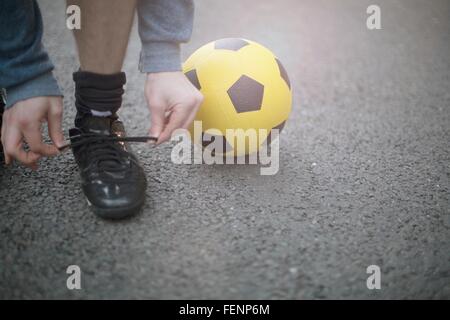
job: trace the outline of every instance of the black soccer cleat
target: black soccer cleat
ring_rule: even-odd
[[[87,115],[77,122],[77,127],[70,129],[69,133],[74,156],[79,168],[82,182],[82,189],[92,210],[100,217],[108,219],[118,219],[130,216],[138,212],[143,205],[145,199],[146,181],[144,172],[137,159],[126,142],[113,140],[115,137],[125,137],[125,131],[122,123],[117,116],[101,117]]]

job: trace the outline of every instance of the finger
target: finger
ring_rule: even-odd
[[[4,124],[1,126],[1,130],[0,135],[2,139],[3,142],[3,139],[5,132],[7,124],[6,117],[7,116],[2,116],[2,121],[0,121]]]
[[[6,138],[7,136],[6,131],[7,133],[7,123],[5,115],[3,118],[3,124],[1,128],[1,140],[3,151],[5,163],[6,165],[10,165],[13,159],[8,153],[8,151],[6,147],[8,143]]]
[[[164,129],[166,122],[166,117],[165,113],[164,108],[154,108],[152,109],[151,110],[151,126],[149,131],[149,135],[155,137],[159,137],[161,133]]]
[[[182,105],[175,107],[169,117],[169,120],[163,131],[161,133],[156,144],[158,145],[170,139],[171,135],[176,129],[181,128],[184,123],[187,116],[187,109],[184,109]]]
[[[191,111],[189,111],[189,115],[186,118],[186,120],[181,128],[188,129],[191,124],[194,120],[196,116],[197,112],[200,107],[200,106],[203,101],[203,96],[200,94],[197,95],[193,95],[186,106],[186,108]]]
[[[1,128],[1,140],[4,158],[5,163],[6,165],[10,165],[13,161],[13,157],[9,154],[8,153],[7,147],[9,144],[9,138],[8,140],[6,139],[7,135],[7,131],[8,123],[6,117],[6,113],[4,113],[3,118],[3,124]]]
[[[39,125],[33,125],[35,124],[29,126],[23,131],[23,135],[30,148],[32,152],[45,156],[53,156],[59,153],[58,149],[54,146],[43,143],[42,138],[42,134]]]
[[[4,151],[4,156],[5,164],[8,165],[12,162],[12,158],[5,152]]]
[[[22,136],[20,132],[17,128],[12,127],[14,128],[8,127],[5,133],[5,153],[8,157],[8,164],[12,163],[12,158],[16,159],[24,165],[35,169],[37,166],[37,161],[40,157],[40,155],[32,151],[27,152],[23,149]]]
[[[182,126],[183,129],[188,129],[194,120],[196,116],[198,109],[198,107],[197,107],[193,109],[187,118],[187,119]]]
[[[65,139],[62,130],[62,107],[60,102],[51,106],[47,116],[48,122],[48,129],[49,135],[51,139],[56,147],[61,147],[64,143]]]
[[[5,144],[3,137],[4,137],[4,132],[2,132],[2,145],[4,160],[5,164],[8,165],[12,162],[12,158],[8,155],[6,151]]]

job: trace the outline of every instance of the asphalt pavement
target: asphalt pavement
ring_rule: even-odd
[[[16,166],[0,169],[0,298],[77,298],[234,299],[375,298],[450,298],[450,57],[450,2],[446,0],[376,0],[381,9],[382,30],[368,30],[366,26],[367,8],[373,1],[344,0],[217,1],[198,1],[192,42],[183,46],[183,59],[206,42],[225,37],[241,37],[260,42],[275,52],[290,75],[294,99],[293,111],[280,138],[280,172],[273,176],[260,176],[258,166],[176,165],[170,161],[171,143],[153,149],[141,144],[134,146],[148,176],[147,200],[142,214],[123,222],[103,221],[90,213],[80,187],[80,179],[71,152],[41,162],[40,170],[35,172]],[[64,128],[67,134],[74,117],[72,72],[79,68],[72,35],[65,25],[65,1],[39,1],[44,17],[46,47],[56,66],[55,74],[65,94]],[[130,135],[143,135],[149,126],[148,113],[143,94],[144,76],[138,72],[140,41],[134,27],[125,64],[128,80],[121,116]],[[67,290],[66,267],[77,264],[82,270],[82,290]],[[366,285],[368,265],[379,265],[381,272],[381,290],[369,290]]]

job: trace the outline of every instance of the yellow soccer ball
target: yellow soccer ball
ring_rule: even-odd
[[[291,85],[286,71],[280,61],[270,50],[259,44],[249,40],[237,38],[226,38],[208,43],[197,50],[187,59],[183,66],[183,71],[192,84],[198,88],[204,96],[204,100],[198,112],[195,121],[201,121],[202,134],[194,135],[194,126],[190,129],[192,141],[206,148],[216,139],[220,138],[223,142],[223,152],[218,152],[226,155],[241,156],[256,152],[267,141],[271,139],[270,132],[271,128],[282,129],[291,111],[292,99]],[[249,129],[254,129],[258,133],[258,142],[254,144],[245,143],[245,148],[236,148],[237,141],[228,141],[225,134],[227,129],[243,129],[236,131],[237,139]]]

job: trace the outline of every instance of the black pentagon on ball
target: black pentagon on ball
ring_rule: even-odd
[[[249,42],[239,38],[226,38],[215,41],[214,46],[214,48],[219,50],[220,49],[228,50],[237,51],[243,47],[249,45]]]
[[[199,90],[201,90],[201,86],[198,78],[197,73],[195,69],[194,69],[185,73],[186,76],[191,83]]]
[[[285,81],[289,88],[290,90],[291,88],[291,86],[289,78],[285,69],[281,62],[276,58],[275,59],[279,69],[280,75],[284,81]]]
[[[228,90],[227,92],[237,113],[256,111],[261,109],[264,92],[264,86],[260,83],[245,75],[242,75]]]

